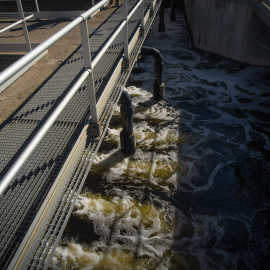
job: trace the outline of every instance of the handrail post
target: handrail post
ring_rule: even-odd
[[[153,17],[154,13],[154,0],[151,0],[150,14],[150,17]]]
[[[32,49],[30,39],[28,33],[27,26],[25,20],[23,9],[22,5],[21,0],[16,0],[17,6],[19,12],[20,18],[21,19],[23,20],[22,25],[25,39],[26,43],[26,44],[28,51],[31,51]]]
[[[93,71],[91,58],[91,54],[88,29],[87,23],[87,19],[85,19],[80,25],[80,30],[82,43],[83,55],[84,63],[86,71],[88,69],[92,70],[90,74],[86,80],[89,98],[90,109],[91,115],[91,122],[89,125],[89,132],[91,137],[96,137],[94,138],[100,137],[101,132],[101,128],[99,123],[98,120],[97,109],[95,92],[93,75]]]
[[[123,21],[127,21],[126,22],[125,26],[123,30],[124,34],[124,51],[123,68],[125,69],[129,69],[130,67],[129,55],[128,46],[128,13],[127,4],[127,0],[123,0],[122,8],[123,10]]]
[[[141,11],[141,19],[140,34],[142,36],[144,36],[144,29],[145,25],[144,20],[144,1],[142,1],[140,9]]]
[[[40,10],[39,9],[38,0],[35,0],[36,11],[39,12]]]

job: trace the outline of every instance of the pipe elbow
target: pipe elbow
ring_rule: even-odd
[[[141,49],[141,54],[142,56],[146,56],[150,55],[151,56],[155,59],[155,63],[158,65],[164,66],[163,65],[163,57],[161,53],[156,49],[152,47],[143,46]]]

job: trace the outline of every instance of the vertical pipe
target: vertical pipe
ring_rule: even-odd
[[[132,101],[127,91],[123,89],[123,91],[120,98],[120,112],[123,128],[124,129],[120,132],[121,150],[124,154],[129,155],[133,154],[135,152],[136,146],[136,138],[133,131],[133,108]]]
[[[164,17],[164,0],[162,0],[162,2],[160,8],[159,15],[160,19],[158,27],[158,32],[165,32],[165,28]]]
[[[95,4],[95,1],[93,0],[92,1],[92,8]]]
[[[86,70],[91,69],[92,71],[90,75],[86,80],[87,84],[89,99],[91,115],[92,123],[97,123],[98,121],[97,110],[95,93],[94,86],[93,74],[91,56],[90,46],[88,28],[87,23],[87,19],[80,24],[81,41],[82,40],[83,55],[85,67]]]
[[[170,17],[170,21],[176,21],[176,15],[175,4],[175,0],[171,0],[171,8]]]
[[[129,69],[130,64],[129,61],[128,41],[128,17],[127,0],[123,0],[122,8],[123,10],[123,21],[126,21],[126,23],[123,30],[124,32],[124,54],[123,65],[124,69]]]
[[[37,13],[38,12],[41,11],[39,9],[38,0],[35,0],[35,5]]]
[[[22,25],[25,39],[26,43],[26,44],[28,51],[31,51],[32,49],[30,39],[29,37],[26,23],[24,19],[25,19],[23,9],[21,2],[21,0],[16,0],[17,7],[19,12],[20,18],[21,19],[23,20]]]

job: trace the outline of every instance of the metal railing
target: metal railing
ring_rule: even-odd
[[[0,43],[0,51],[4,53],[26,53],[30,51],[41,43],[34,43],[30,41],[30,39],[26,23],[28,21],[31,19],[40,19],[44,18],[51,19],[49,18],[73,19],[78,17],[84,11],[40,11],[39,6],[37,0],[35,0],[35,6],[36,12],[24,12],[23,9],[21,0],[16,0],[17,8],[19,12],[15,13],[0,13],[0,18],[4,17],[4,19],[15,18],[19,16],[20,20],[15,22],[8,26],[0,30],[0,35],[15,27],[22,24],[23,31],[23,35],[25,39],[25,43]],[[14,76],[9,79],[5,84],[0,84],[0,94],[4,90],[18,78],[38,61],[48,53],[46,49],[44,52],[30,62],[27,66]],[[95,6],[95,0],[92,0],[91,7]],[[89,16],[93,17],[100,9]]]
[[[262,0],[261,2],[269,11],[270,9],[270,0]]]
[[[87,17],[80,16],[80,28],[82,44],[57,71],[50,81],[50,86],[44,85],[35,93],[33,102],[27,102],[22,109],[26,113],[37,106],[43,108],[41,104],[45,100],[55,100],[47,109],[29,115],[23,114],[21,119],[14,115],[11,119],[17,119],[19,125],[14,125],[12,121],[3,126],[9,130],[1,135],[8,137],[17,134],[10,142],[5,149],[9,150],[11,144],[16,144],[16,156],[11,152],[8,163],[3,164],[3,178],[10,177],[3,187],[1,196],[2,230],[0,236],[1,240],[0,264],[9,269],[47,269],[48,265],[70,216],[75,202],[82,188],[93,161],[107,130],[109,123],[128,77],[135,63],[143,43],[160,6],[160,1],[144,0],[145,1],[129,0],[121,6],[115,9],[107,20],[95,31],[89,37],[86,21]],[[95,112],[102,128],[100,138],[96,140],[89,140],[89,133]],[[93,115],[93,108],[89,109],[91,89],[96,105],[96,109]],[[26,119],[36,119],[33,128]],[[28,137],[26,141],[23,136],[26,128]],[[129,65],[129,69],[124,68],[124,61]],[[128,37],[125,42],[125,33],[128,29]],[[123,12],[126,7],[129,12]],[[19,172],[13,172],[12,167]],[[143,13],[142,4],[145,9]]]
[[[63,100],[45,123],[37,134],[30,142],[24,151],[20,155],[12,166],[0,182],[0,196],[4,193],[15,176],[27,159],[44,136],[76,92],[86,79],[89,90],[90,103],[91,111],[92,121],[97,123],[96,105],[92,72],[95,65],[115,38],[116,34],[114,35],[100,52],[93,63],[91,62],[91,58],[88,29],[87,26],[87,19],[101,7],[111,1],[109,0],[103,0],[74,20],[41,44],[3,71],[0,75],[0,85],[4,84],[8,80],[27,65],[34,59],[45,51],[60,39],[81,23],[81,34],[86,70],[80,77]]]
[[[27,21],[28,20],[33,18],[35,16],[33,15],[33,14],[26,17],[25,18],[18,21],[0,30],[0,34],[1,34],[7,31],[20,24]]]
[[[26,23],[26,21],[34,17],[34,15],[32,14],[29,16],[25,17],[22,5],[21,0],[16,0],[16,2],[19,14],[20,20],[12,24],[5,28],[0,30],[0,34],[1,34],[14,27],[20,24],[22,24],[23,31],[26,44],[28,52],[32,50],[32,48],[30,40]],[[35,0],[35,3],[38,9],[38,5],[37,0]]]
[[[30,16],[25,17],[25,13],[24,13],[22,5],[21,0],[16,0],[17,7],[19,12],[19,15],[21,18],[22,19],[0,30],[0,34],[1,34],[7,31],[20,24],[24,23],[30,19],[32,19],[34,16],[34,14],[28,15]],[[37,12],[39,12],[39,9],[38,0],[35,0],[35,7]],[[26,29],[27,31],[27,27],[26,25]],[[92,3],[94,2],[93,0]]]
[[[40,12],[39,6],[38,4],[38,0],[35,0],[35,6],[36,12],[31,12],[28,16],[29,12],[24,12],[21,0],[15,0],[17,5],[18,13],[20,20],[19,20],[12,24],[0,30],[0,34],[1,34],[13,28],[18,25],[22,24],[24,39],[25,37],[26,47],[27,51],[31,51],[33,46],[32,46],[29,35],[27,27],[26,22],[31,19],[39,19],[45,17],[51,17],[49,18],[57,17],[74,18],[74,15],[78,16],[78,12],[75,11],[71,12]],[[4,44],[7,46],[4,46],[0,47],[5,50],[3,51],[8,51],[10,46],[10,44]],[[17,46],[18,50],[19,53],[22,48],[24,47],[21,46]],[[92,7],[95,6],[95,1],[93,0],[90,2],[92,3]],[[9,14],[6,15],[9,16]]]
[[[98,123],[98,116],[93,77],[94,68],[120,32],[124,29],[124,62],[128,61],[129,55],[128,30],[128,22],[129,20],[137,9],[141,8],[141,32],[143,32],[144,22],[145,21],[143,8],[144,0],[139,1],[128,14],[127,5],[127,0],[123,0],[123,20],[114,33],[92,61],[91,57],[91,53],[89,41],[89,36],[87,24],[87,19],[99,9],[111,0],[103,0],[82,14],[37,47],[24,56],[9,67],[0,74],[0,85],[4,84],[9,79],[31,62],[34,59],[77,26],[80,25],[81,37],[85,70],[69,91],[66,96],[37,133],[24,150],[19,156],[2,179],[0,183],[0,196],[4,193],[20,169],[26,161],[38,144],[48,131],[68,103],[86,79],[88,89],[91,114],[91,123]]]

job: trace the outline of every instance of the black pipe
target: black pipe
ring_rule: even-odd
[[[170,17],[170,21],[176,21],[176,13],[175,4],[175,0],[171,0],[171,8]]]
[[[134,153],[136,148],[136,140],[135,136],[133,132],[133,108],[132,101],[127,91],[123,90],[122,94],[120,98],[120,111],[123,129],[120,133],[121,149],[122,152],[127,155],[130,155]]]
[[[165,85],[163,82],[163,73],[162,75],[163,69],[163,58],[161,54],[157,49],[150,47],[143,46],[141,49],[141,55],[145,57],[146,56],[152,56],[154,59],[154,74],[155,80],[153,84],[153,99],[156,100],[162,100],[165,96]]]
[[[120,98],[120,111],[123,127],[123,133],[124,131],[126,135],[130,135],[133,134],[133,118],[132,120],[133,114],[133,107],[131,98],[127,92],[128,91],[123,90],[122,94]]]
[[[165,32],[165,28],[164,17],[164,0],[162,0],[162,2],[160,6],[159,16],[160,20],[158,26],[158,32]]]

